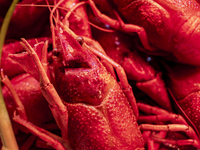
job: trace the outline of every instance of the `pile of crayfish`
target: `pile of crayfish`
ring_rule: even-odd
[[[48,150],[52,149],[63,150],[132,150],[136,149],[141,150],[147,149],[154,150],[187,150],[200,149],[200,45],[198,41],[200,37],[200,2],[195,0],[84,0],[21,0],[16,5],[9,24],[4,44],[2,49],[0,78],[2,87],[2,93],[7,111],[3,113],[0,109],[0,133],[2,150]],[[2,29],[6,14],[12,2],[8,0],[0,0],[0,25]],[[7,112],[9,120],[3,119]]]

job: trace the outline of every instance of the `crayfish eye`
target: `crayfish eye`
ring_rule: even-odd
[[[61,54],[60,50],[59,52],[55,47],[52,52],[53,56],[59,57]]]
[[[84,42],[84,41],[83,37],[77,37],[76,39],[78,43],[82,46]]]

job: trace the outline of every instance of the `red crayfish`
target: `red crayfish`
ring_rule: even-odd
[[[128,103],[135,104],[133,94],[130,85],[126,84],[128,82],[123,82],[122,85],[124,92],[112,75],[107,72],[105,68],[93,53],[87,49],[91,47],[81,42],[82,46],[67,32],[71,31],[65,26],[61,26],[59,21],[55,19],[56,25],[53,31],[56,38],[53,38],[53,64],[56,84],[53,86],[46,74],[46,70],[41,63],[35,52],[27,41],[23,40],[25,49],[29,52],[30,57],[34,58],[39,77],[38,81],[41,81],[41,91],[49,103],[53,115],[57,123],[61,130],[62,138],[72,147],[76,149],[119,149],[120,147],[124,149],[143,149],[143,140],[137,124],[135,114],[137,117],[137,109],[136,105],[132,105],[132,110],[130,104]],[[49,140],[53,137],[47,135],[43,136],[41,129],[29,124],[17,115],[15,115],[13,120],[27,127],[33,133],[37,135],[42,139],[50,143],[57,149],[63,149],[69,146],[59,144]],[[119,78],[125,81],[126,77],[122,70],[119,70],[119,66],[117,65],[119,74]],[[28,72],[30,73],[33,71],[29,69]]]
[[[195,0],[180,0],[182,1],[170,0],[165,1],[157,0],[152,1],[146,0],[129,0],[125,1],[115,0],[112,1],[117,8],[119,14],[115,12],[115,15],[117,19],[113,19],[107,16],[102,14],[97,8],[92,0],[89,0],[89,3],[95,15],[98,16],[99,20],[109,25],[115,29],[123,31],[129,33],[137,32],[142,44],[146,50],[144,51],[149,51],[155,54],[161,50],[165,53],[174,54],[170,58],[176,57],[172,60],[176,60],[180,62],[195,65],[200,65],[200,49],[198,41],[199,33],[199,3]],[[121,15],[128,23],[124,23],[120,16]]]
[[[159,72],[164,70],[156,71],[149,63],[145,61],[143,53],[137,52],[135,47],[131,47],[129,41],[133,40],[133,36],[128,36],[117,31],[109,34],[100,33],[99,35],[92,31],[94,37],[98,42],[91,39],[92,35],[90,29],[87,19],[87,14],[83,6],[87,2],[75,0],[68,1],[60,0],[55,0],[53,9],[51,7],[52,1],[45,0],[50,11],[50,23],[52,35],[52,51],[51,48],[51,38],[47,40],[43,38],[35,40],[26,40],[22,38],[21,47],[18,42],[6,44],[4,48],[4,55],[1,66],[9,77],[26,111],[12,105],[11,95],[13,95],[14,99],[18,99],[16,95],[5,81],[6,77],[1,73],[2,81],[9,88],[3,87],[4,97],[8,106],[12,106],[12,110],[8,110],[11,116],[14,114],[13,120],[18,123],[16,127],[27,133],[30,132],[48,143],[53,147],[60,150],[71,149],[143,149],[147,147],[150,149],[156,149],[163,148],[157,142],[166,144],[165,149],[168,149],[173,146],[179,146],[183,149],[182,145],[191,145],[200,149],[198,118],[199,114],[198,109],[193,111],[198,115],[194,117],[187,109],[188,106],[190,110],[195,106],[179,103],[184,110],[183,114],[188,117],[189,123],[195,129],[193,130],[181,116],[155,107],[150,107],[140,103],[136,104],[132,89],[127,80],[126,73],[129,80],[135,80],[137,88],[145,92],[161,106],[166,109],[173,111],[165,86],[164,80]],[[168,2],[156,1],[115,1],[104,4],[110,8],[115,10],[110,12],[104,8],[100,8],[109,14],[113,19],[101,14],[96,7],[92,0],[88,1],[94,13],[102,22],[107,23],[115,29],[130,33],[137,32],[145,49],[151,51],[159,49],[173,54],[179,62],[187,63],[195,65],[199,65],[197,57],[198,49],[198,45],[195,40],[198,35],[196,31],[198,30],[198,12],[199,4],[195,1],[178,2],[172,1]],[[175,81],[173,76],[170,76],[170,80],[165,83],[171,90],[171,95],[175,95],[175,99],[183,98],[192,91],[184,91],[183,97],[177,89],[179,83]],[[53,129],[44,127],[44,123],[52,121],[52,117],[48,109],[48,105],[58,127],[61,133],[58,134],[47,131]],[[31,96],[23,91],[16,88],[25,84],[29,84],[26,91],[35,89],[36,93]],[[12,72],[7,68],[7,64],[11,64],[16,67],[16,71]],[[30,25],[42,14],[47,9],[41,9]],[[47,104],[44,100],[40,92],[38,82],[40,82],[40,88],[43,95],[48,102]],[[19,13],[20,8],[24,7],[22,2],[15,11]],[[32,135],[22,147],[26,149],[24,145],[30,144],[29,139],[32,141]],[[179,133],[172,133],[171,131],[185,131],[185,134]],[[32,107],[24,100],[28,98],[28,103],[35,102]],[[44,20],[40,23],[45,26],[49,24]],[[131,24],[124,23],[119,16],[123,18]],[[188,27],[192,20],[195,20],[191,28]],[[16,38],[15,34],[8,34],[11,38]],[[29,37],[31,37],[39,35],[39,31]],[[14,52],[5,50],[13,47]],[[45,1],[36,1],[41,5]],[[49,114],[49,118],[45,117],[45,113]],[[175,123],[175,125],[165,125],[169,123]],[[138,107],[140,111],[140,115],[138,118]],[[15,62],[19,62],[21,69]],[[146,116],[154,113],[155,116]],[[116,11],[115,6],[117,5],[118,13]],[[181,6],[187,6],[184,10]],[[105,51],[101,50],[101,44]],[[47,108],[43,114],[43,108]],[[138,122],[144,124],[138,126]],[[158,132],[152,132],[149,130],[155,130]],[[94,1],[97,5],[101,3]],[[34,6],[28,5],[25,7],[32,7]],[[105,43],[106,39],[111,41]],[[26,49],[27,52],[20,53]],[[12,91],[10,96],[8,90]],[[28,130],[21,128],[25,126]],[[190,59],[195,55],[195,59]],[[17,23],[11,20],[11,23]],[[166,137],[172,139],[163,139]],[[30,75],[23,73],[28,72]],[[49,34],[48,30],[45,34]],[[167,131],[171,132],[167,135]],[[191,55],[188,54],[191,50]]]
[[[155,98],[157,96],[161,106],[163,105],[165,109],[169,109],[166,104],[170,104],[170,101],[163,101],[168,98],[167,92],[164,83],[159,73],[156,78],[151,79],[152,75],[154,77],[156,72],[144,59],[136,50],[135,48],[130,46],[129,40],[128,36],[126,36],[121,33],[99,33],[95,36],[105,49],[106,53],[112,58],[121,64],[125,69],[128,74],[129,79],[133,79],[136,80],[136,84],[140,89],[140,84],[148,88],[144,88],[144,92],[150,93],[153,91],[155,95],[151,98]],[[165,147],[179,147],[182,149],[187,149],[187,145],[192,145],[195,147],[199,147],[199,141],[198,137],[193,129],[189,127],[186,121],[178,115],[164,111],[158,108],[153,108],[148,107],[141,104],[139,104],[139,110],[146,112],[146,115],[156,115],[154,116],[139,116],[138,122],[146,123],[140,126],[141,130],[153,130],[160,131],[159,134],[152,133],[148,131],[143,131],[143,137],[148,140],[153,139],[152,141],[148,141],[148,143],[154,141],[160,142],[171,145]],[[191,139],[187,139],[184,135],[178,133],[172,133],[172,131],[185,131]],[[161,145],[157,144],[151,144],[147,147],[150,149],[152,147],[157,150]],[[154,123],[156,126],[150,125],[144,125],[147,123]],[[156,92],[159,93],[160,90],[162,94],[155,94]],[[188,129],[192,133],[190,136]],[[155,112],[152,111],[150,110],[155,109]],[[168,133],[165,131],[171,131]],[[165,125],[170,124],[171,125]]]
[[[198,30],[198,14],[197,16],[199,5],[196,1],[180,1],[176,2],[172,1],[168,2],[156,1],[114,1],[115,5],[118,6],[119,14],[123,16],[128,22],[134,24],[125,24],[119,16],[119,15],[115,13],[114,17],[110,18],[102,14],[96,7],[92,0],[89,2],[92,9],[95,15],[104,23],[108,24],[115,29],[123,31],[130,33],[137,32],[140,38],[142,43],[147,50],[153,50],[155,49],[148,45],[148,42],[158,49],[173,53],[176,58],[179,62],[191,64],[195,65],[199,65],[198,52],[198,45],[195,38],[199,35]],[[97,34],[98,39],[103,46],[107,48],[108,55],[110,52],[110,57],[114,58],[115,60],[123,63],[123,56],[130,57],[125,49],[125,52],[119,51],[121,42],[120,42],[118,37],[115,39],[116,35],[109,36],[119,43],[114,45],[115,47],[114,52],[108,47],[112,44],[104,44],[105,39],[101,39],[101,35]],[[197,119],[199,115],[198,109],[194,109],[194,110],[189,112],[189,117],[193,118],[191,122],[198,126]],[[190,104],[193,102],[188,102],[187,106],[183,106],[184,109],[193,109],[193,108]],[[136,71],[129,70],[127,64],[124,66],[130,74]],[[194,26],[192,23],[191,29],[189,23],[196,18],[196,23],[194,20]],[[101,4],[95,1],[99,7],[102,10]],[[173,20],[176,16],[171,13],[175,14],[179,14],[176,19]],[[190,116],[197,113],[194,120],[194,116]],[[176,77],[180,78],[180,74]],[[180,90],[177,87],[176,90]],[[180,85],[182,85],[181,82],[180,80]],[[136,66],[138,63],[136,61]],[[188,110],[186,112],[188,115]],[[196,101],[196,98],[193,99]],[[103,38],[107,38],[106,36]],[[170,86],[172,87],[176,85]],[[134,58],[137,59],[138,57]],[[185,31],[188,30],[188,32]]]

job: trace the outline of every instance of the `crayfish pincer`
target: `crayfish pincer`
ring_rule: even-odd
[[[27,127],[30,131],[38,136],[45,141],[52,144],[57,149],[67,149],[70,147],[77,150],[84,149],[90,150],[91,149],[128,149],[126,150],[135,149],[143,149],[144,142],[136,120],[136,117],[122,88],[112,75],[108,72],[96,56],[90,51],[81,45],[60,25],[56,24],[54,31],[53,46],[53,72],[55,76],[54,80],[55,85],[52,85],[49,80],[45,70],[37,55],[25,39],[23,39],[24,46],[29,53],[30,57],[32,57],[39,73],[41,89],[43,94],[49,103],[53,115],[61,131],[62,137],[66,144],[60,141],[60,138],[56,138],[50,134],[43,136],[43,134],[38,134],[44,130],[29,124],[18,116],[13,117],[15,121]],[[49,139],[54,138],[57,142]]]

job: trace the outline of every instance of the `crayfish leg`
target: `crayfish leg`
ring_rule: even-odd
[[[156,142],[164,143],[162,144],[168,145],[174,145],[174,147],[181,146],[185,146],[183,147],[188,146],[192,146],[199,149],[200,148],[200,144],[199,140],[190,139],[176,140],[163,139],[159,138],[154,138],[152,139]],[[172,146],[168,146],[170,147]]]
[[[153,133],[152,131],[143,131],[142,135],[145,140],[145,144],[147,145],[148,150],[158,150],[161,145],[161,143],[154,141],[151,137]],[[159,131],[159,133],[156,133],[156,137],[164,139],[162,138],[166,138],[167,132],[165,131]]]
[[[199,140],[199,139],[194,130],[189,126],[188,126],[181,124],[176,124],[160,125],[144,124],[142,124],[139,126],[141,130],[145,130],[160,131],[180,131],[185,132],[188,137],[195,140]]]
[[[17,54],[9,54],[8,57],[13,60],[17,62],[24,70],[32,76],[38,81],[39,81],[40,76],[35,65],[34,61],[31,59],[30,58],[29,54],[25,52]],[[35,44],[33,48],[34,50],[37,54],[39,58],[44,60],[44,58],[42,58],[42,50],[44,46],[45,48],[45,44],[44,42],[40,42],[36,44]],[[25,50],[26,46],[21,42],[22,43],[20,43]],[[30,42],[28,42],[29,44],[30,46]]]
[[[91,0],[90,0],[88,1],[90,6],[92,10],[95,15],[96,16],[100,19],[99,20],[105,24],[108,24],[113,28],[117,30],[120,30],[127,33],[131,33],[136,32],[138,35],[141,41],[141,42],[146,50],[153,51],[154,51],[157,49],[153,47],[149,44],[146,33],[143,27],[141,27],[137,25],[130,24],[126,24],[122,21],[117,13],[114,14],[116,14],[117,20],[115,19],[113,19],[101,13],[95,5],[95,3]]]
[[[58,124],[59,127],[62,128],[62,137],[67,140],[68,138],[68,130],[67,126],[68,122],[68,112],[66,107],[62,102],[62,101],[59,96],[54,87],[50,82],[50,81],[42,64],[37,54],[25,39],[22,39],[23,43],[24,41],[24,46],[34,61],[40,76],[40,82],[41,90],[44,96],[48,102],[50,106],[50,108],[55,119]],[[44,53],[42,54],[46,54],[48,53]],[[47,57],[46,55],[45,57]]]
[[[27,120],[27,116],[25,110],[25,109],[16,92],[11,82],[7,76],[4,76],[3,70],[1,70],[1,80],[11,93],[13,97],[15,105],[16,105],[16,109],[19,115],[25,120]]]
[[[33,134],[37,136],[48,143],[53,147],[56,149],[63,150],[65,150],[64,146],[57,140],[53,138],[45,133],[44,129],[40,128],[35,126],[29,122],[28,122],[15,114],[14,115],[13,120],[18,123],[25,127]]]
[[[143,116],[139,116],[138,121],[141,122],[156,122],[160,121],[162,122],[169,121],[176,124],[181,124],[188,125],[188,124],[185,120],[181,115],[169,112],[158,107],[154,107],[147,104],[139,103],[137,103],[138,109],[146,114],[155,114],[153,115]]]
[[[171,144],[177,146],[188,145],[193,146],[198,148],[200,143],[198,137],[194,129],[190,127],[186,121],[181,115],[172,113],[158,107],[151,106],[147,104],[140,103],[136,103],[138,104],[138,109],[142,112],[143,112],[148,115],[146,116],[139,116],[138,121],[139,122],[152,123],[156,123],[156,125],[148,124],[142,124],[141,123],[140,128],[143,132],[143,136],[148,142],[148,139],[153,139],[154,141],[154,146],[160,143],[166,144]],[[184,132],[190,139],[182,139],[177,141],[173,140],[165,139],[167,135],[165,135],[169,132]],[[169,122],[174,124],[163,125],[165,124],[163,123],[169,123]],[[185,138],[184,134],[179,135]],[[173,133],[174,137],[176,137],[177,136]],[[160,131],[159,132],[159,133],[156,132]],[[150,114],[155,114],[153,115]]]

